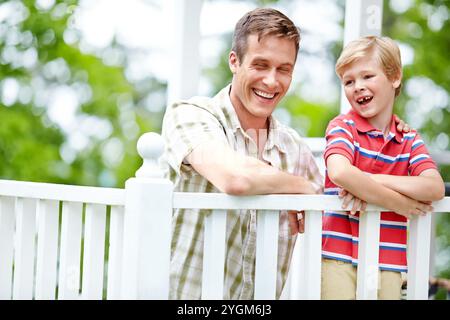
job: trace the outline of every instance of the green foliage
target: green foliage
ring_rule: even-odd
[[[0,83],[5,84],[5,79],[17,84],[19,93],[12,105],[5,105],[5,96],[0,101],[0,118],[2,122],[0,129],[0,178],[9,179],[23,179],[34,181],[61,182],[75,184],[109,186],[123,186],[126,179],[133,176],[141,161],[135,150],[136,140],[143,131],[156,130],[160,127],[161,114],[150,113],[142,106],[142,101],[151,90],[160,90],[166,88],[151,77],[139,85],[146,90],[140,90],[124,77],[124,66],[107,66],[99,56],[82,52],[79,48],[78,41],[65,41],[78,0],[58,1],[49,9],[38,8],[34,1],[3,1],[0,6],[14,6],[10,17],[0,22],[0,58]],[[91,124],[94,128],[84,128],[87,133],[70,131],[59,126],[48,113],[50,91],[59,87],[69,88],[76,93],[78,104],[74,115],[79,123],[92,118]],[[84,147],[78,148],[70,145],[71,135],[81,134],[86,141]],[[34,63],[21,62],[20,55],[24,56],[28,52],[36,52],[36,58]],[[98,122],[107,123],[105,134],[92,134]],[[57,112],[63,116],[66,112],[63,104]],[[31,98],[24,98],[27,90],[31,90]],[[123,50],[118,44],[114,43],[110,46]],[[70,155],[63,158],[64,151]],[[72,116],[67,109],[67,116]],[[115,148],[107,147],[115,144]]]

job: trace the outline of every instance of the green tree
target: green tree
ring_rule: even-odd
[[[42,8],[35,1],[27,0],[2,1],[0,9],[7,14],[0,22],[0,117],[2,124],[0,128],[0,177],[10,179],[107,186],[123,186],[125,180],[134,174],[140,163],[135,147],[137,139],[144,131],[159,130],[161,115],[152,113],[142,106],[142,102],[151,91],[164,89],[165,85],[150,77],[138,84],[129,82],[124,74],[124,63],[116,65],[106,64],[100,55],[82,53],[79,47],[79,36],[71,24],[78,0],[57,1],[48,8]],[[59,90],[74,97],[74,110],[63,104],[55,105],[51,111],[52,95]],[[55,115],[73,117],[79,125],[73,132],[55,122]],[[109,49],[125,50],[120,44],[114,42]]]

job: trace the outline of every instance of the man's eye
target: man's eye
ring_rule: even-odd
[[[280,68],[280,70],[279,68],[280,72],[285,73],[291,73],[291,69],[289,68]]]

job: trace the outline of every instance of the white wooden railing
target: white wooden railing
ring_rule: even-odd
[[[128,180],[125,189],[102,188],[0,180],[0,299],[167,299],[169,292],[169,272],[171,225],[171,213],[174,208],[203,208],[212,210],[205,223],[205,237],[202,299],[222,299],[225,251],[225,211],[231,209],[258,209],[258,220],[255,289],[255,299],[274,299],[276,288],[277,242],[279,210],[306,210],[306,231],[300,242],[301,257],[292,266],[284,298],[307,299],[320,299],[320,283],[322,210],[340,210],[341,202],[336,196],[312,195],[275,195],[240,197],[216,194],[182,193],[173,192],[173,184],[162,177],[157,161],[164,148],[161,137],[153,133],[147,133],[138,141],[138,151],[144,160],[143,166],[136,172],[136,177]],[[360,217],[359,257],[357,299],[376,299],[379,220],[381,207],[369,206],[366,214]],[[408,251],[409,256],[408,299],[428,299],[430,231],[430,215],[410,219]],[[450,197],[433,204],[436,212],[450,212]]]

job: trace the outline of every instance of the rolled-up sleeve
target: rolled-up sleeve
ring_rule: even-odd
[[[191,104],[185,103],[173,104],[166,112],[163,122],[162,136],[165,142],[165,156],[168,163],[174,171],[180,174],[180,169],[187,156],[198,146],[202,143],[208,141],[214,141],[226,143],[227,139],[223,128],[218,119],[210,112],[204,108]]]

